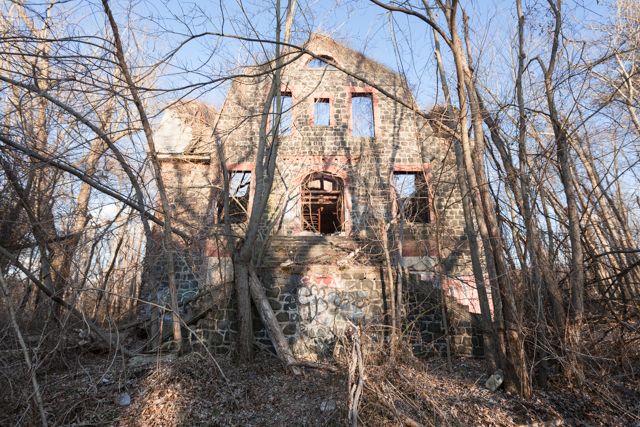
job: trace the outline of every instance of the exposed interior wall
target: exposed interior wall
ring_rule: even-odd
[[[462,305],[445,291],[444,294],[437,283],[432,280],[424,280],[414,275],[408,284],[407,295],[407,326],[406,333],[411,337],[414,353],[419,356],[446,355],[448,339],[452,355],[471,356],[483,356],[483,342],[479,315],[469,312],[468,306]],[[448,331],[445,335],[445,326],[442,315],[446,315]]]

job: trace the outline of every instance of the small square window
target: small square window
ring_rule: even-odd
[[[394,172],[393,177],[393,185],[396,193],[397,211],[398,216],[402,215],[403,219],[408,222],[417,223],[430,223],[429,193],[427,184],[423,172]]]
[[[292,96],[291,92],[282,92],[280,97],[281,103],[281,114],[278,114],[278,99],[276,96],[273,100],[272,109],[272,127],[278,127],[278,135],[290,135],[292,130],[292,122],[293,118],[292,113]]]
[[[330,126],[330,100],[323,98],[321,99],[315,99],[314,104],[314,124],[317,126]]]
[[[374,116],[372,94],[368,93],[352,93],[352,118],[352,136],[361,137],[374,137]]]

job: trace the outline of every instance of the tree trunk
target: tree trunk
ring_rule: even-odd
[[[236,349],[239,361],[246,362],[253,360],[253,330],[251,310],[250,287],[250,264],[246,260],[234,259],[234,281],[235,285],[238,328],[239,337]]]
[[[107,0],[102,0],[102,4],[114,37],[115,54],[120,70],[130,92],[141,122],[149,150],[149,157],[155,174],[158,192],[161,203],[164,222],[162,240],[163,250],[167,257],[167,267],[168,283],[171,302],[173,337],[175,350],[180,351],[182,343],[181,323],[177,293],[177,287],[175,275],[175,263],[172,239],[171,210],[164,183],[155,145],[153,132],[142,101],[138,93],[137,86],[131,75],[126,61],[118,27],[110,8]]]
[[[556,107],[553,79],[559,46],[562,21],[561,8],[561,0],[547,0],[554,17],[554,28],[551,55],[547,68],[539,61],[544,73],[544,88],[556,145],[556,152],[559,169],[560,178],[564,192],[568,222],[568,230],[571,250],[570,261],[569,281],[571,290],[571,302],[568,312],[569,314],[565,331],[565,336],[569,359],[569,369],[566,373],[568,377],[577,380],[580,384],[583,380],[582,369],[577,357],[581,350],[581,333],[584,309],[584,284],[583,249],[581,239],[580,217],[570,154],[570,143],[565,126]]]
[[[253,258],[259,231],[271,191],[276,168],[276,161],[279,143],[278,133],[279,119],[282,113],[280,78],[283,61],[281,53],[281,19],[280,0],[276,0],[276,25],[275,68],[268,93],[263,106],[255,157],[254,181],[255,187],[251,210],[244,238],[238,248],[233,251],[236,295],[237,301],[238,316],[241,323],[239,331],[237,351],[240,359],[248,361],[252,359],[253,337],[251,317],[251,303],[249,291],[249,272],[252,267]],[[288,43],[290,37],[296,0],[289,0],[286,15],[283,42]],[[276,114],[278,118],[268,133],[267,129],[274,98],[276,102]],[[225,219],[225,229],[230,230],[229,222]],[[259,309],[272,311],[270,305]],[[228,177],[225,176],[225,186],[228,190]],[[225,203],[225,208],[228,207],[228,199]]]
[[[460,141],[456,139],[452,142],[456,161],[456,178],[462,196],[461,200],[465,224],[465,233],[468,242],[472,264],[472,269],[477,290],[481,314],[481,321],[485,355],[487,359],[489,371],[493,372],[498,366],[499,359],[498,355],[496,331],[493,324],[482,265],[482,259],[474,224],[472,202],[464,166],[464,159]],[[432,28],[437,69],[440,77],[443,92],[448,110],[454,112],[441,53],[438,33]],[[435,23],[435,19],[432,9],[427,8],[427,15]]]
[[[445,10],[451,35],[451,45],[457,76],[457,87],[460,109],[461,142],[465,167],[473,196],[476,217],[483,240],[487,264],[492,282],[492,292],[494,304],[502,301],[502,305],[495,305],[495,314],[498,325],[498,341],[505,333],[506,344],[501,352],[506,363],[506,387],[519,394],[526,397],[531,394],[531,389],[521,328],[512,284],[509,279],[502,244],[502,238],[495,215],[495,210],[487,188],[488,184],[484,172],[482,147],[485,142],[482,127],[482,118],[473,86],[473,80],[456,27],[457,0]],[[467,122],[467,94],[472,116],[475,144],[473,151],[465,129]],[[465,94],[465,85],[470,89]],[[504,325],[501,324],[502,318],[504,315]]]

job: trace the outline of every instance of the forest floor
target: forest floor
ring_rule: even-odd
[[[346,374],[306,368],[303,376],[295,377],[284,369],[277,359],[263,351],[251,365],[237,366],[227,357],[213,357],[191,353],[178,358],[153,356],[126,361],[88,352],[66,353],[39,371],[38,380],[49,420],[51,425],[209,426],[347,426],[347,397]],[[544,390],[536,390],[532,399],[524,400],[500,390],[492,393],[483,386],[486,378],[479,359],[455,359],[452,372],[448,370],[444,359],[419,360],[406,358],[391,365],[368,366],[359,415],[362,426],[392,426],[414,422],[418,425],[465,425],[528,426],[595,425],[640,426],[640,382],[607,378],[589,382],[579,390],[570,388],[560,380],[552,380]],[[0,351],[0,425],[27,425],[40,424],[34,412],[28,410],[32,388],[18,357]]]

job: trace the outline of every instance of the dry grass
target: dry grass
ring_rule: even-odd
[[[159,359],[142,366],[129,366],[123,359],[90,353],[67,353],[48,363],[38,374],[50,423],[54,425],[116,425],[139,426],[162,425],[322,426],[347,425],[347,387],[346,368],[343,364],[338,374],[308,368],[302,377],[294,377],[271,355],[263,352],[253,364],[238,367],[227,356],[216,359],[228,380],[223,378],[210,357],[192,353],[173,360]],[[600,382],[592,380],[581,390],[571,390],[562,382],[552,383],[545,391],[537,390],[532,400],[523,400],[502,391],[491,393],[483,387],[485,377],[481,360],[455,359],[452,373],[448,371],[444,359],[419,360],[406,352],[399,352],[394,362],[382,358],[382,352],[369,348],[365,353],[365,386],[359,412],[361,426],[396,426],[413,422],[425,425],[491,425],[504,426],[527,425],[638,425],[640,409],[640,382],[609,377]],[[18,358],[5,351],[0,353],[0,386],[5,393],[0,393],[0,425],[32,425],[38,422],[29,403],[30,390],[28,380]],[[124,407],[116,405],[117,396],[124,391],[131,396],[131,405]]]

